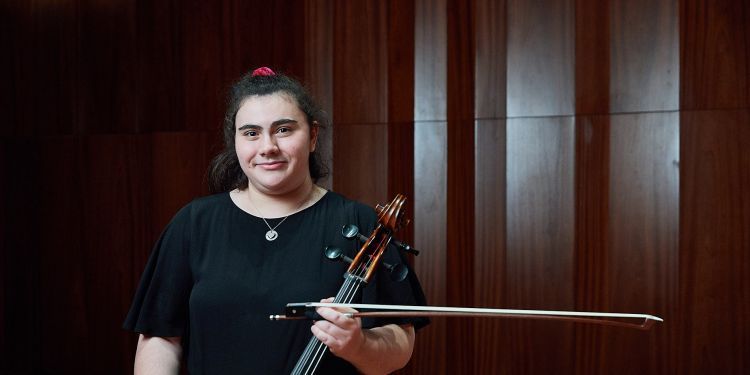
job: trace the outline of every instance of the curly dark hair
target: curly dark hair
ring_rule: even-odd
[[[236,115],[243,101],[248,97],[270,95],[276,93],[284,93],[294,100],[300,109],[305,115],[309,126],[317,125],[319,129],[326,128],[328,124],[327,116],[300,82],[286,75],[278,73],[271,75],[253,75],[249,72],[231,86],[228,97],[228,102],[223,127],[224,150],[213,158],[209,165],[208,176],[209,190],[213,193],[227,192],[236,189],[245,189],[248,185],[248,180],[241,168],[235,149],[235,121]],[[322,161],[318,148],[309,155],[309,170],[313,183],[328,174],[328,170]]]

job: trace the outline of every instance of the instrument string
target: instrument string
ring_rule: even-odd
[[[391,203],[385,206],[377,206],[378,222],[376,227],[360,249],[349,271],[345,275],[345,280],[340,290],[334,298],[334,303],[348,304],[352,302],[363,285],[367,283],[372,275],[379,261],[391,240],[391,232],[398,229],[402,223],[400,219],[401,211],[405,197],[399,193]],[[292,371],[292,375],[313,374],[328,349],[329,348],[313,335]]]
[[[337,295],[334,299],[334,303],[351,303],[362,285],[368,270],[372,267],[374,260],[371,255],[367,255],[367,259],[364,264],[360,264],[354,272],[347,275],[344,284]],[[292,374],[310,374],[314,373],[327,350],[329,348],[314,336],[307,346],[302,356],[305,360],[298,362],[298,367],[302,362],[307,363],[304,368],[304,372],[299,372],[296,367]],[[379,238],[378,249],[382,244],[389,239],[385,238]]]

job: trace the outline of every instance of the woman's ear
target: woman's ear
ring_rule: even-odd
[[[311,134],[310,143],[310,151],[311,153],[315,151],[320,127],[317,121],[313,121],[310,128],[310,136]]]

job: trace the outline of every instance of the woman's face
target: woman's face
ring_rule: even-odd
[[[269,95],[248,97],[242,103],[235,118],[235,149],[241,167],[248,179],[250,188],[265,194],[275,195],[288,193],[303,186],[310,179],[309,168],[309,155],[316,147],[317,128],[307,123],[306,117],[292,98],[284,93],[275,93]]]

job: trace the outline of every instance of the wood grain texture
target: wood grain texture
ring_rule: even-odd
[[[446,73],[447,13],[446,0],[415,0],[414,41],[414,205],[414,245],[423,252],[415,260],[415,265],[429,304],[441,306],[447,305],[446,282],[447,259],[446,246],[447,211],[446,207],[447,193],[447,77]],[[450,351],[447,339],[448,319],[433,319],[429,327],[419,332],[409,369],[414,374],[445,374]]]
[[[677,4],[678,0],[663,0],[654,2],[649,0],[618,0],[611,3],[610,10],[610,34],[612,38],[610,50],[610,110],[614,113],[677,110],[679,103],[679,28]]]
[[[305,72],[304,79],[312,94],[330,118],[333,113],[333,26],[333,0],[305,0],[305,31],[304,35],[305,41]],[[331,172],[333,167],[333,129],[329,127],[318,134],[318,145],[321,156]],[[332,176],[330,175],[317,182],[321,187],[332,189]]]
[[[575,29],[574,4],[572,0],[562,1],[539,1],[507,0],[507,117],[566,115],[572,115],[575,109],[574,72],[574,34]]]
[[[668,322],[676,322],[678,278],[679,166],[679,115],[674,112],[612,116],[611,120],[610,155],[609,233],[610,237],[607,270],[607,284],[606,307],[612,311],[642,311],[662,317]],[[644,334],[622,330],[610,333],[602,346],[603,352],[602,372],[609,368],[620,368],[633,373],[666,373],[677,364],[668,360],[675,327],[675,323],[668,323]],[[621,348],[629,348],[625,353]]]
[[[38,266],[40,253],[39,244],[41,238],[38,234],[38,218],[41,213],[41,206],[29,203],[32,199],[27,193],[42,185],[41,175],[32,166],[41,164],[41,153],[32,150],[37,141],[30,137],[1,137],[0,142],[0,160],[3,179],[13,183],[2,183],[2,223],[0,242],[2,269],[2,326],[0,361],[2,372],[32,373],[42,354],[37,339],[31,339],[39,336],[39,300],[38,293],[40,276]],[[20,160],[18,155],[25,155]]]
[[[491,119],[502,118],[506,117],[507,63],[507,52],[506,39],[507,35],[506,0],[497,1],[493,0],[475,0],[475,11],[476,15],[475,38],[476,49],[475,54],[475,118],[480,119]]]
[[[683,0],[679,2],[680,16],[680,107],[687,110],[697,110],[729,108],[748,108],[750,104],[750,5],[747,1],[727,0],[708,1],[704,0]]]
[[[574,238],[574,163],[575,131],[572,117],[509,119],[507,123],[507,168],[506,283],[507,308],[559,310],[572,310],[575,304],[574,283],[575,279]],[[505,332],[511,345],[502,353],[503,373],[516,374],[554,373],[573,367],[573,358],[567,354],[573,349],[572,325],[554,322],[512,321]]]
[[[446,234],[447,258],[446,269],[447,298],[450,305],[457,306],[473,306],[473,286],[475,240],[474,225],[474,134],[474,93],[475,41],[474,37],[475,15],[474,1],[456,0],[447,0],[447,13],[451,15],[447,21],[448,41],[447,69],[450,73],[447,78],[448,97],[447,110],[447,211]],[[471,354],[475,352],[473,335],[475,323],[469,319],[453,320],[447,327],[447,339],[451,345],[451,360],[447,363],[446,372],[450,374],[476,372]]]
[[[578,311],[609,311],[604,300],[608,291],[608,277],[609,234],[610,160],[610,116],[577,116],[575,122],[576,163],[575,168],[575,212],[575,306]],[[590,373],[601,366],[602,356],[600,350],[602,337],[605,332],[599,327],[587,325],[575,325],[575,356],[576,360],[574,373]]]
[[[576,0],[575,5],[575,114],[603,114],[609,112],[610,96],[610,50],[612,46],[610,32],[610,9],[611,1],[591,0]]]
[[[446,205],[447,187],[447,124],[443,122],[415,122],[414,141],[415,175],[415,214],[414,218],[415,244],[422,252],[415,260],[415,265],[429,304],[437,306],[444,306],[448,304],[446,279],[447,257],[446,243],[447,213]],[[411,368],[416,374],[445,374],[449,353],[449,344],[447,340],[447,325],[451,322],[446,319],[433,319],[429,327],[419,332],[415,346]]]
[[[388,103],[387,94],[387,61],[388,57],[387,10],[387,2],[371,0],[355,2],[340,0],[335,2],[334,13],[333,81],[334,110],[333,115],[337,125],[386,123]]]
[[[181,79],[183,83],[182,101],[187,109],[202,109],[192,113],[178,129],[194,131],[217,129],[223,118],[226,91],[228,86],[242,75],[260,66],[267,66],[295,77],[304,75],[305,41],[304,35],[304,0],[276,1],[272,2],[227,0],[220,2],[192,2],[176,5],[175,10],[181,14],[181,45],[184,70]]]
[[[205,192],[205,165],[216,149],[228,83],[250,69],[264,64],[304,79],[337,123],[323,138],[333,164],[334,179],[323,184],[369,205],[389,200],[394,192],[412,189],[414,244],[423,253],[414,260],[430,304],[650,312],[667,320],[646,333],[613,328],[529,321],[436,319],[418,335],[412,363],[402,373],[596,374],[603,373],[743,373],[748,366],[750,338],[745,320],[750,314],[750,205],[749,65],[750,35],[747,0],[532,1],[446,0],[373,1],[314,0],[189,2],[6,2],[0,5],[0,109],[6,120],[0,128],[0,302],[0,373],[131,373],[136,336],[118,329],[155,238],[180,205]]]
[[[502,119],[491,120],[477,120],[476,128],[475,175],[475,219],[474,298],[474,304],[479,307],[502,308],[507,305],[506,224],[507,213],[506,190],[506,156],[507,138],[506,121]],[[474,322],[475,351],[472,359],[476,371],[482,372],[492,369],[498,371],[506,366],[507,356],[502,355],[512,343],[507,338],[508,322],[501,319],[479,319]]]
[[[377,204],[388,203],[392,198],[387,197],[388,165],[387,124],[349,124],[336,128],[333,137],[334,156],[333,183],[333,190],[348,197],[365,203],[373,207]]]
[[[447,13],[446,0],[415,0],[415,74],[415,88],[414,121],[447,121],[447,70],[446,61],[447,51],[446,47],[447,39]]]
[[[400,193],[408,197],[407,201],[404,207],[411,221],[414,217],[414,127],[413,123],[414,105],[414,27],[415,5],[413,0],[391,0],[388,4],[388,25],[387,32],[388,50],[387,69],[388,73],[387,80],[388,158],[388,198]],[[414,225],[408,225],[398,233],[400,239],[413,244]]]
[[[678,342],[679,348],[677,372],[698,374],[709,372],[736,374],[744,372],[750,364],[750,331],[747,320],[750,312],[750,211],[750,109],[738,110],[687,112],[680,117],[681,164],[679,258],[679,313],[674,323],[679,331]]]

